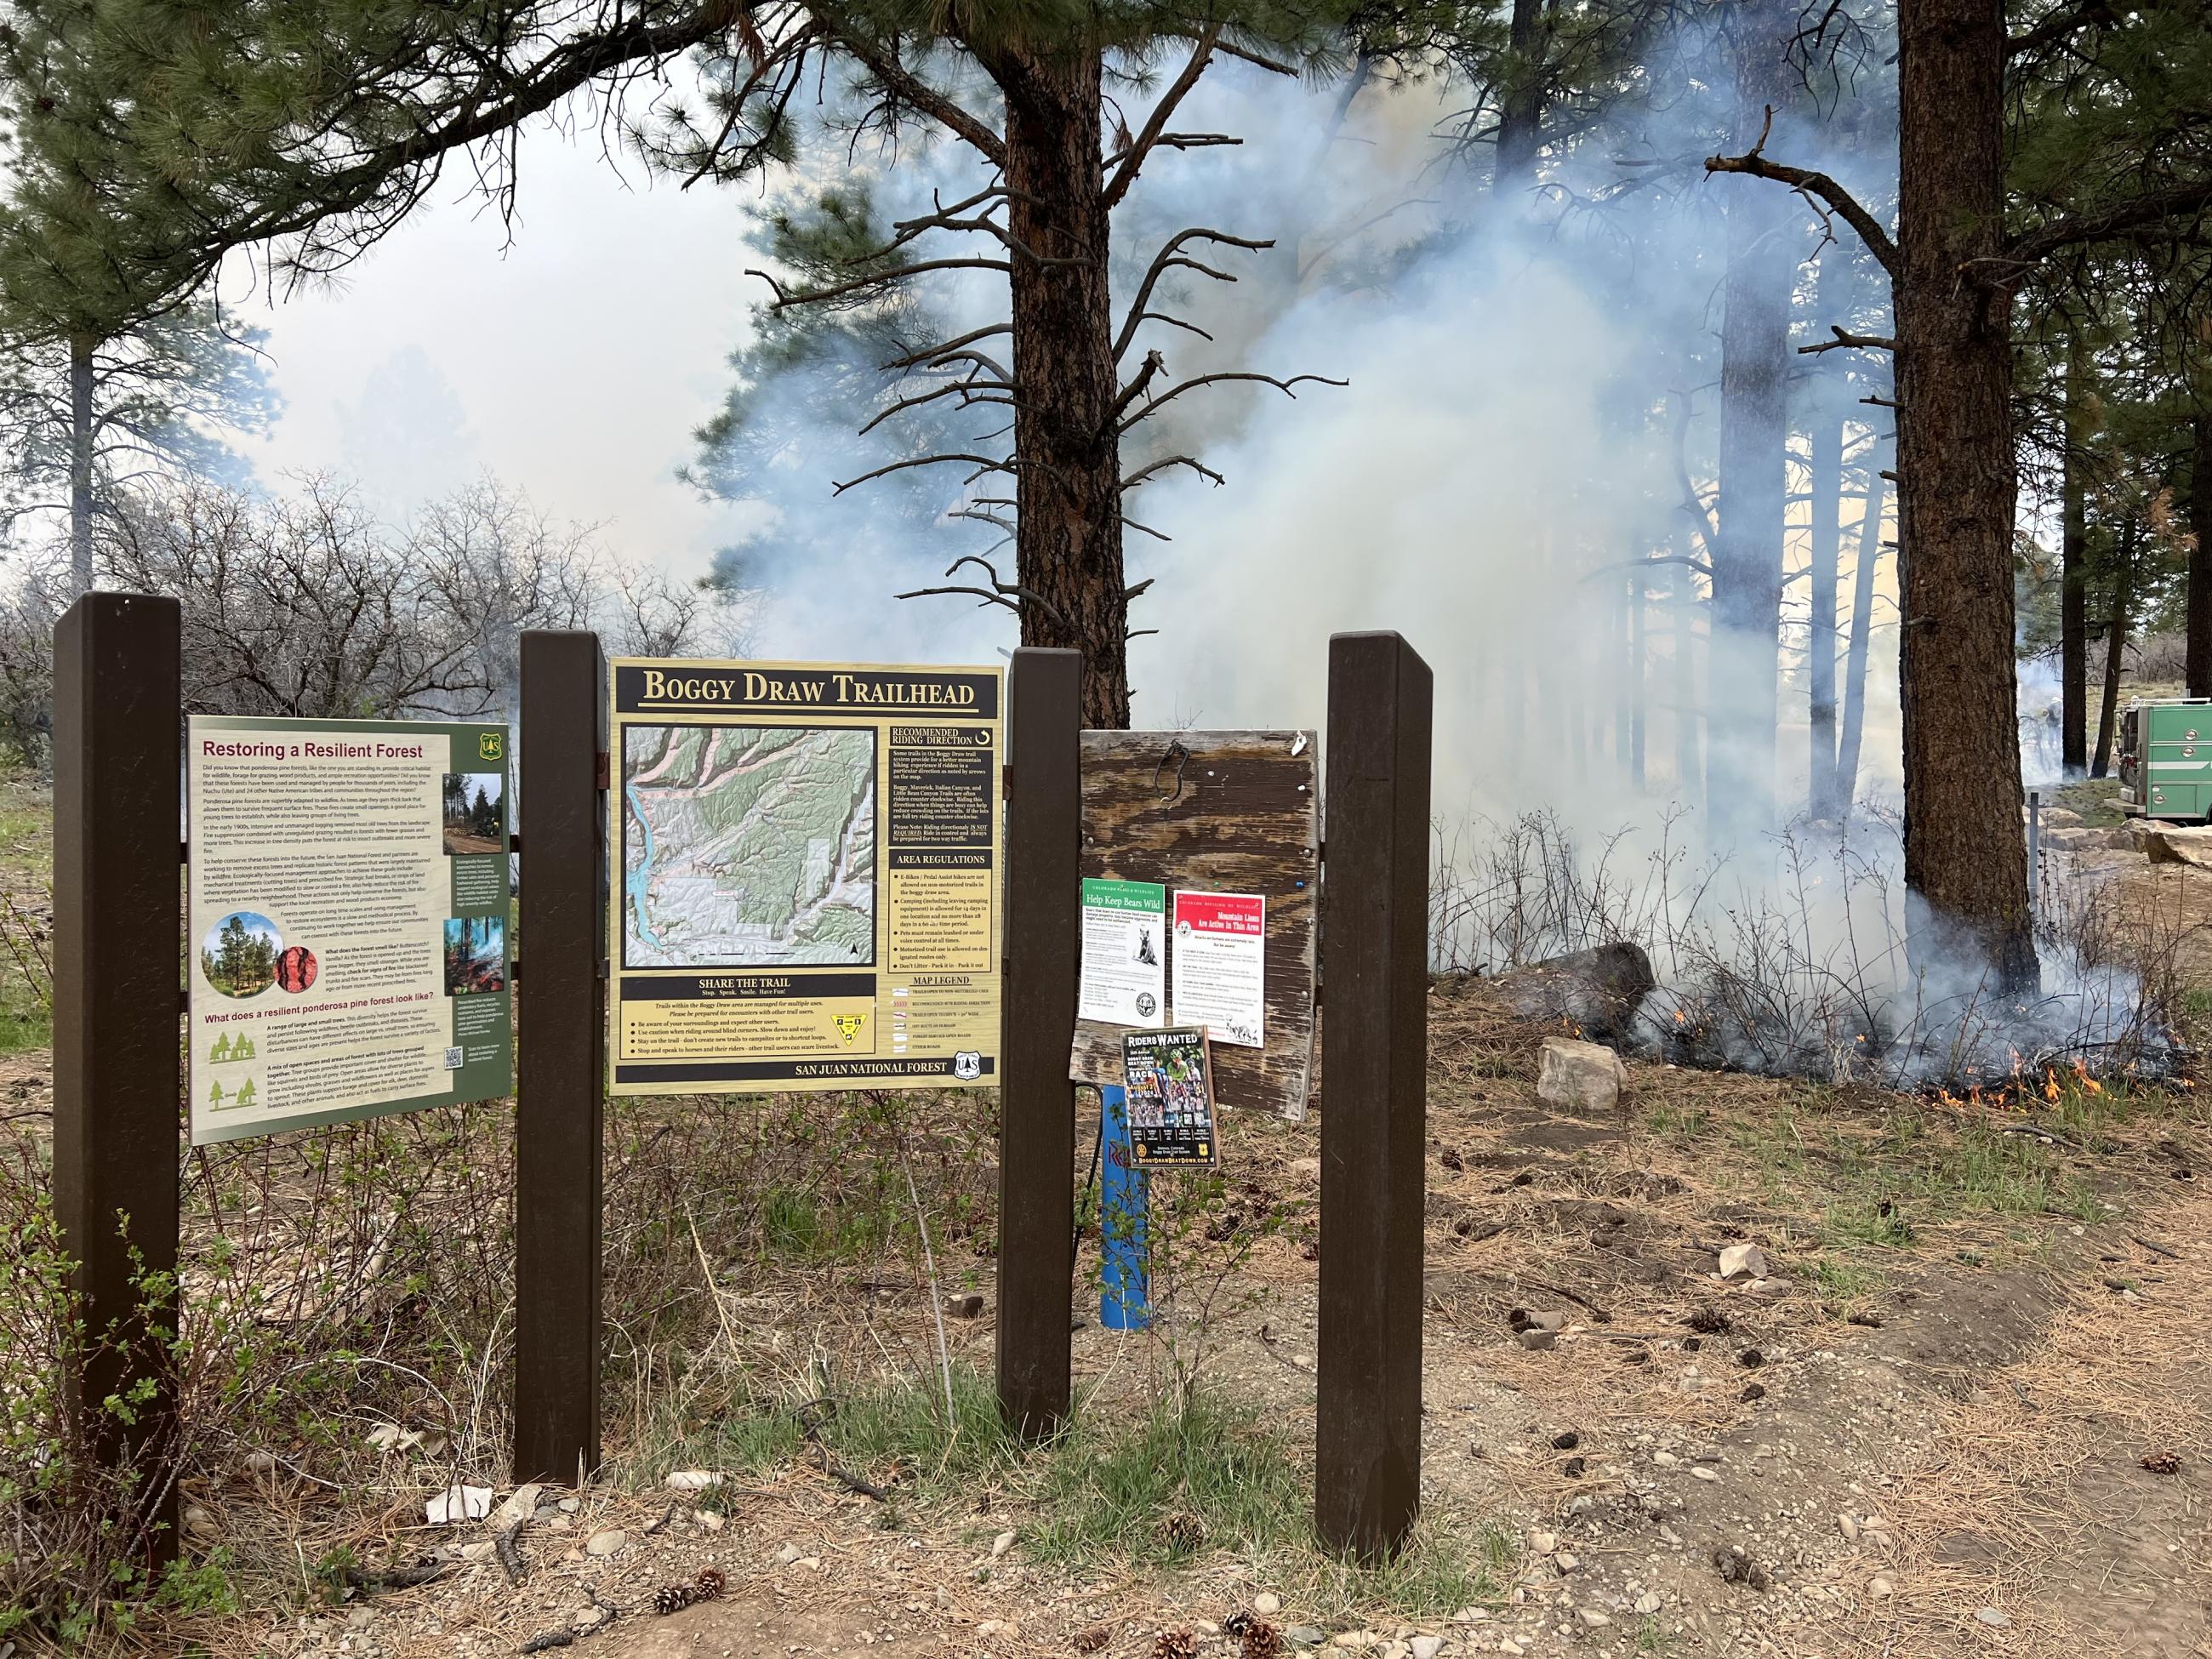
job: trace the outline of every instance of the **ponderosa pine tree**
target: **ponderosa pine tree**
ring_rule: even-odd
[[[1085,719],[1099,726],[1127,723],[1127,601],[1121,558],[1124,495],[1152,477],[1201,461],[1178,454],[1125,477],[1118,462],[1126,432],[1163,404],[1222,377],[1295,384],[1260,375],[1170,378],[1157,349],[1128,362],[1144,325],[1160,317],[1160,278],[1265,240],[1194,225],[1171,239],[1119,316],[1108,288],[1110,215],[1159,151],[1231,141],[1226,135],[1176,131],[1174,118],[1211,64],[1232,55],[1291,70],[1340,39],[1344,8],[1277,0],[1195,7],[1152,0],[937,7],[888,0],[854,6],[664,0],[393,5],[373,0],[266,0],[248,10],[181,0],[85,0],[118,25],[100,36],[102,58],[136,93],[125,119],[137,171],[107,191],[110,256],[149,312],[198,287],[232,247],[275,241],[274,274],[330,270],[403,221],[456,153],[475,155],[496,198],[512,199],[511,140],[521,124],[588,91],[618,108],[625,91],[649,84],[657,95],[625,119],[629,133],[658,161],[694,178],[750,178],[793,160],[810,135],[807,90],[823,72],[848,82],[855,137],[933,129],[973,150],[988,181],[973,198],[901,228],[838,284],[778,294],[778,306],[832,303],[937,269],[995,269],[1009,283],[1009,320],[897,366],[936,374],[941,395],[998,402],[1012,413],[1012,450],[963,463],[1010,483],[1016,551],[1010,580],[991,566],[969,591],[1018,611],[1025,642],[1075,647],[1085,658]],[[1139,131],[1108,131],[1105,88],[1182,53]],[[915,240],[928,233],[982,237],[987,252],[917,258]],[[659,94],[693,53],[705,102]]]
[[[1917,904],[1909,943],[1915,964],[1980,966],[2004,992],[2032,992],[2039,980],[2021,838],[1990,832],[2016,816],[2021,792],[2014,651],[2013,538],[2015,507],[2013,311],[2017,295],[2052,260],[2087,246],[2200,236],[2212,198],[2212,135],[2195,116],[2212,84],[2212,49],[2195,6],[2154,3],[2123,13],[2074,0],[2037,6],[2021,33],[2008,35],[2003,0],[1899,0],[1900,194],[1897,235],[1832,176],[1767,157],[1763,144],[1707,162],[1713,171],[1755,174],[1810,194],[1850,223],[1881,261],[1893,283],[1896,319],[1906,883]],[[2033,102],[2040,118],[2031,129],[2008,127],[2008,108]]]
[[[258,350],[258,331],[227,329],[210,306],[189,303],[190,292],[166,294],[150,306],[127,267],[117,264],[109,216],[122,180],[131,174],[130,89],[102,39],[112,22],[98,0],[51,0],[14,9],[0,33],[0,119],[5,120],[13,174],[6,209],[0,211],[0,338],[9,349],[0,373],[0,436],[9,471],[1,520],[33,510],[66,509],[73,592],[92,586],[94,521],[125,485],[152,471],[183,471],[238,483],[246,469],[222,434],[265,432],[279,406]]]

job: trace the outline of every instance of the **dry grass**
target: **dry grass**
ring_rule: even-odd
[[[1948,1413],[1937,1437],[1885,1506],[1900,1536],[1894,1599],[1878,1603],[1862,1627],[1869,1647],[1904,1658],[1954,1653],[1969,1634],[1995,1650],[2023,1656],[2177,1652],[2181,1615],[2200,1612],[2212,1580],[2205,1516],[2212,1472],[2212,1336],[2202,1315],[2212,1303],[2212,1202],[2198,1200],[2146,1218],[2161,1241],[2179,1242],[2179,1261],[2137,1245],[2108,1277],[2132,1278],[2145,1287],[2142,1302],[2075,1300],[2058,1313],[2043,1341],[2022,1362],[1978,1380],[1975,1394]],[[2162,1453],[2179,1457],[2179,1474],[2147,1473],[2141,1460]],[[2001,1629],[1977,1620],[1978,1610],[1994,1607],[2011,1621]]]

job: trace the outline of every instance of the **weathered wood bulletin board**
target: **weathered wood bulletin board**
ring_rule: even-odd
[[[1263,1108],[1295,1121],[1306,1115],[1312,1070],[1320,830],[1315,734],[1298,732],[1157,732],[1086,730],[1081,736],[1082,876],[1161,884],[1170,889],[1263,896],[1266,902],[1264,1048],[1212,1044],[1217,1098],[1231,1109]],[[1079,1019],[1068,1074],[1077,1082],[1121,1083],[1122,1027]]]

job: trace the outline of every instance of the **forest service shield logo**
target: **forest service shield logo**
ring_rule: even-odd
[[[488,761],[496,761],[503,758],[503,734],[494,732],[483,732],[478,736],[478,758]]]

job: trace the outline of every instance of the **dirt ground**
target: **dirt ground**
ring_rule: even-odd
[[[1076,1575],[1029,1561],[1018,1504],[884,1516],[805,1463],[724,1496],[726,1520],[665,1491],[591,1492],[569,1510],[550,1492],[520,1537],[528,1576],[516,1587],[489,1555],[490,1526],[459,1528],[465,1562],[438,1582],[235,1636],[227,1652],[386,1658],[516,1652],[532,1637],[581,1630],[567,1650],[619,1659],[702,1655],[1149,1653],[1162,1629],[1190,1626],[1206,1653],[1235,1650],[1222,1621],[1257,1602],[1297,1642],[1424,1659],[1443,1653],[2197,1656],[2212,1651],[2212,1198],[2196,1179],[2212,1156],[2203,1115],[2188,1096],[2097,1102],[2038,1121],[1638,1064],[1621,1110],[1600,1119],[1559,1114],[1534,1095],[1539,1030],[1509,1021],[1481,996],[1441,986],[1432,997],[1424,1445],[1425,1512],[1479,1528],[1496,1556],[1493,1594],[1449,1615],[1414,1621],[1341,1601],[1222,1552],[1163,1578],[1108,1565]],[[1311,1443],[1316,1267],[1296,1236],[1280,1237],[1250,1261],[1204,1377]],[[1310,1197],[1318,1181],[1318,1124],[1232,1126],[1256,1185]],[[1074,1338],[1079,1395],[1110,1400],[1142,1369],[1141,1339],[1103,1331],[1091,1316]],[[724,1599],[656,1617],[652,1592],[713,1565],[728,1580]],[[1736,1242],[1762,1248],[1766,1276],[1720,1280],[1717,1252]],[[1555,1346],[1523,1347],[1510,1313],[1565,1315]],[[988,1365],[989,1310],[955,1331],[956,1358]],[[455,1547],[451,1531],[392,1527],[392,1549]]]

